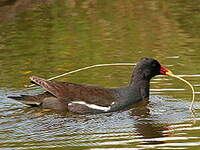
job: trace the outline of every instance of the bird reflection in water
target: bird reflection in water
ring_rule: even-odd
[[[137,118],[136,121],[135,123],[134,121],[134,126],[137,132],[137,134],[142,137],[140,137],[141,141],[140,145],[153,145],[166,143],[164,142],[166,141],[159,139],[167,136],[169,134],[162,132],[170,129],[165,125],[159,122],[159,120],[155,121],[155,116],[153,117],[151,113],[149,101],[150,100],[146,99],[134,105],[133,109],[131,109],[131,114],[132,116]]]

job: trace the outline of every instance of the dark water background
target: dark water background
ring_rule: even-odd
[[[137,150],[142,149],[200,149],[200,143],[200,95],[200,0],[194,0],[127,0],[34,0],[0,0],[0,125],[0,149],[61,149],[88,149],[92,150],[111,149]],[[29,84],[29,76],[35,75],[47,78],[86,66],[103,63],[128,62],[136,62],[141,57],[153,57],[175,73],[189,81],[196,88],[195,113],[191,113],[188,108],[191,101],[191,89],[181,81],[170,77],[158,76],[151,81],[151,95],[148,102],[141,102],[131,109],[127,111],[96,115],[83,115],[59,114],[35,108],[30,108],[6,97],[10,95],[29,94],[35,95],[43,91],[39,87],[24,88],[24,84]],[[129,81],[133,67],[107,67],[97,68],[66,76],[56,80],[108,87],[116,87],[125,86]]]

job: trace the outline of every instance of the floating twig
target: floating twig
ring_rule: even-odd
[[[85,70],[96,67],[109,66],[133,66],[137,64],[135,63],[113,63],[109,64],[98,64],[90,66],[89,66],[82,68],[77,69],[69,72],[64,73],[54,77],[47,79],[48,81],[62,77],[66,75],[74,73]],[[31,87],[36,85],[34,84],[30,84],[32,85],[25,85],[25,87]]]
[[[190,86],[192,90],[192,101],[190,107],[189,108],[191,112],[193,110],[193,106],[195,98],[195,92],[193,86],[186,80],[176,75],[175,75],[170,71],[171,72],[167,72],[167,75],[177,78],[180,80],[181,80]]]

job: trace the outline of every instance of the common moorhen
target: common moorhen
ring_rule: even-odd
[[[8,97],[19,101],[23,103],[31,106],[35,106],[43,108],[46,108],[59,111],[67,111],[80,114],[84,114],[91,113],[91,114],[100,113],[111,112],[121,110],[126,108],[130,108],[132,104],[147,98],[149,97],[149,93],[150,81],[151,78],[157,75],[166,75],[169,70],[162,66],[160,64],[157,60],[150,58],[141,58],[137,64],[135,68],[131,77],[130,83],[126,87],[116,88],[106,88],[94,86],[90,86],[82,85],[66,82],[59,82],[49,81],[45,79],[34,76],[29,78],[35,83],[40,86],[47,91],[42,94],[36,95],[34,96],[22,95],[18,97],[14,96],[10,96]]]

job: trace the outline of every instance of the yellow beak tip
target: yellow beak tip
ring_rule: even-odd
[[[165,75],[171,76],[175,75],[170,71],[169,71],[165,73],[167,74]]]

